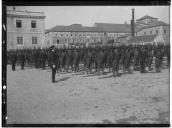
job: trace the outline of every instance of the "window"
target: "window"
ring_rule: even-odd
[[[72,33],[71,36],[73,36]]]
[[[156,34],[158,34],[158,30],[156,30]]]
[[[144,32],[144,35],[146,35],[146,32]]]
[[[37,37],[32,37],[32,44],[37,44]]]
[[[21,20],[16,20],[16,27],[18,28],[22,28],[22,24]]]
[[[23,45],[23,37],[17,37],[17,45]]]
[[[164,34],[166,34],[166,30],[164,30]]]
[[[31,22],[31,28],[36,28],[36,22],[37,21],[33,20]]]
[[[64,34],[61,34],[61,38],[63,35]]]

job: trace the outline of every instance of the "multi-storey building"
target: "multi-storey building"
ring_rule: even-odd
[[[14,9],[12,10],[7,10],[7,49],[28,48],[39,47],[43,47],[45,43],[45,23],[44,21],[45,17],[43,12],[37,12],[19,11],[18,11]]]
[[[169,44],[170,42],[169,43],[170,34],[169,36],[170,31],[170,27],[169,24],[163,23],[165,22],[160,21],[156,18],[151,17],[147,15],[137,20],[135,24],[137,28],[139,28],[135,33],[135,37],[133,37],[130,39],[129,40],[130,43],[137,43],[142,42],[142,43],[146,42],[145,43],[149,42],[150,44],[150,42],[158,44],[157,43]],[[147,40],[148,38],[149,40],[149,41]]]
[[[113,40],[114,42],[118,41],[116,39],[120,36],[125,34],[130,33],[130,25],[126,24],[117,24],[99,23],[95,23],[93,27],[89,27],[83,26],[80,24],[73,24],[69,26],[56,26],[46,31],[46,45],[48,46],[52,45],[67,44],[65,45],[72,44],[79,44],[77,43],[83,44],[98,43],[96,42],[104,44],[110,40]]]
[[[104,44],[108,42],[109,40],[113,40],[110,42],[119,43],[156,43],[160,42],[166,44],[170,43],[169,42],[169,25],[163,22],[158,20],[158,18],[151,17],[147,15],[143,17],[139,19],[138,19],[134,25],[134,37],[132,37],[131,32],[132,29],[130,24],[125,23],[123,24],[100,23],[95,23],[93,27],[87,27],[83,26],[80,24],[73,24],[69,26],[56,26],[50,29],[46,32],[46,44],[47,46],[54,45],[63,44],[61,45],[75,44],[79,44],[93,43],[100,42]]]

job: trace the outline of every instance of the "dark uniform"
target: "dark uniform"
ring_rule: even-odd
[[[135,49],[134,52],[134,70],[137,70],[138,69],[138,65],[139,53],[137,49]]]
[[[119,65],[119,58],[120,60],[119,56],[120,58],[119,53],[117,49],[114,50],[113,61],[113,69],[112,67],[113,71],[113,77],[114,77],[118,75]]]
[[[47,56],[45,51],[42,51],[41,57],[41,61],[42,69],[45,69],[46,65],[46,62]]]
[[[55,59],[55,52],[53,48],[51,55],[52,59],[51,57],[52,63],[51,67],[52,71],[52,81],[54,84],[55,80],[56,68],[55,61],[56,57]]]
[[[79,69],[79,58],[80,60],[79,52],[75,50],[74,53],[74,64],[75,74],[77,70],[78,73]]]
[[[104,65],[103,64],[105,63],[103,63],[105,55],[103,51],[101,49],[100,51],[97,55],[97,59],[96,57],[97,61],[97,64],[98,74],[100,77],[100,71],[101,69],[103,73],[104,71]]]
[[[111,48],[108,56],[108,62],[109,72],[111,72],[111,70],[113,59],[113,50]]]
[[[170,67],[170,46],[167,46],[166,52],[167,56],[167,66]]]
[[[142,48],[140,52],[140,72],[143,73],[145,72],[145,65],[146,57],[146,53],[145,48]]]
[[[12,70],[15,71],[15,67],[17,59],[16,53],[14,52],[12,52],[11,57]]]
[[[90,71],[91,73],[90,69],[91,71],[91,62],[92,54],[90,50],[89,50],[86,57],[86,66],[87,70],[86,68],[87,72],[87,76]]]
[[[153,53],[152,49],[149,49],[148,52],[148,70],[151,71],[153,69],[151,67],[153,59]]]
[[[155,70],[156,72],[160,72],[159,66],[160,68],[160,62],[161,54],[160,49],[156,49],[155,56]]]
[[[25,54],[26,53],[22,52],[20,54],[20,60],[21,66],[21,70],[24,70],[25,61],[26,59],[25,58]]]

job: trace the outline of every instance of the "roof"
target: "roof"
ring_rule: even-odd
[[[95,27],[91,27],[83,26],[79,24],[73,24],[69,26],[62,26],[58,25],[48,30],[47,32],[102,32],[99,28]]]
[[[130,33],[131,31],[131,25],[129,24],[118,24],[102,23],[95,23],[95,26],[91,27],[85,26],[80,25],[82,24],[73,24],[69,26],[66,26],[58,25],[48,30],[47,32],[108,32],[123,33]],[[139,30],[137,29],[139,28],[135,27],[135,31]]]
[[[141,17],[141,18],[136,20],[136,21],[146,19],[157,19],[159,18],[152,17],[148,15],[143,16],[145,17]]]
[[[148,35],[146,36],[135,36],[130,38],[127,43],[133,43],[146,42],[152,42],[155,38],[157,35]]]
[[[95,23],[95,26],[102,29],[103,30],[109,32],[125,33],[130,33],[131,31],[131,25],[129,24],[119,24],[105,23]],[[136,26],[135,29],[136,30],[137,30]]]

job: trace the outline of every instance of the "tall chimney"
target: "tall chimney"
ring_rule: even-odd
[[[132,9],[132,14],[131,27],[131,34],[133,38],[135,32],[134,31],[134,9]]]
[[[132,10],[132,19],[134,22],[134,7]]]

